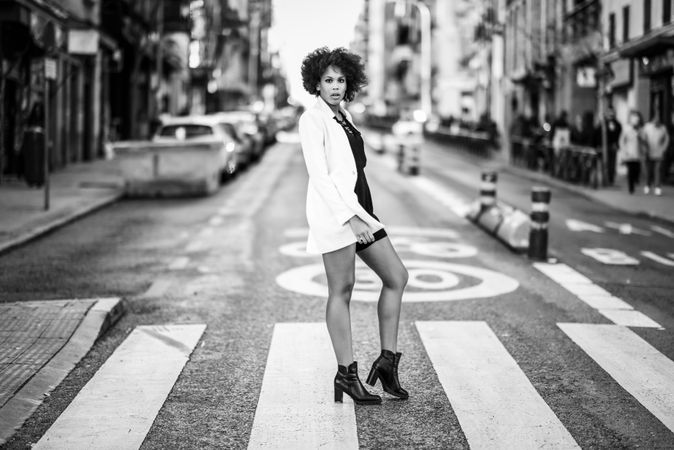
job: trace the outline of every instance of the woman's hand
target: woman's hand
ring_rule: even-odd
[[[366,222],[357,216],[353,216],[348,222],[356,238],[358,243],[365,244],[374,242],[374,236]]]

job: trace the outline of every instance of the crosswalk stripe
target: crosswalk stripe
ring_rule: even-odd
[[[534,267],[559,284],[589,306],[595,309],[602,315],[618,325],[649,328],[662,328],[662,326],[644,314],[635,310],[627,303],[594,283],[589,279],[572,268],[565,264],[535,263]]]
[[[33,448],[38,449],[97,449],[112,448],[136,449],[140,447],[156,416],[206,327],[202,324],[181,325],[138,326],[112,354]]]
[[[674,362],[653,347],[631,330],[623,326],[600,324],[581,324],[561,323],[557,325],[601,367],[628,392],[633,396],[668,428],[674,432]]]
[[[332,378],[336,370],[333,353],[325,323],[277,323],[274,330],[261,390],[248,447],[250,449],[264,448],[295,449],[358,449],[358,441],[354,406],[348,396],[344,396],[344,403],[334,403]]]
[[[471,448],[476,449],[510,448],[515,449],[534,449],[547,448],[564,449],[579,448],[574,439],[540,395],[486,322],[458,321],[417,321],[416,326],[422,341],[440,381],[448,397]]]

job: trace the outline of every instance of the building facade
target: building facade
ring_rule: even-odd
[[[663,122],[671,127],[674,123],[674,92],[673,88],[674,48],[674,20],[672,0],[650,0],[636,1],[616,0],[604,3],[602,14],[602,27],[605,38],[603,44],[604,53],[601,59],[606,69],[606,89],[605,94],[609,103],[615,108],[618,119],[625,122],[630,109],[639,110],[646,120],[657,113]]]

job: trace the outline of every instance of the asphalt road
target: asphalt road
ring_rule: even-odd
[[[271,147],[261,162],[210,198],[171,200],[125,200],[0,257],[0,301],[124,296],[130,303],[129,313],[95,345],[90,353],[39,408],[6,448],[25,448],[40,438],[137,325],[203,322],[208,327],[155,419],[141,448],[246,448],[252,432],[261,393],[276,324],[319,323],[324,319],[324,298],[312,293],[324,286],[319,259],[300,252],[305,238],[304,198],[306,175],[298,145],[291,141]],[[478,448],[491,428],[504,432],[497,419],[520,418],[522,439],[541,433],[540,418],[551,418],[544,429],[556,429],[583,448],[672,448],[674,434],[655,414],[652,405],[633,391],[634,387],[599,363],[600,357],[580,347],[558,324],[611,324],[610,320],[517,255],[413,185],[408,178],[393,171],[388,156],[370,155],[367,172],[378,214],[411,273],[400,328],[401,382],[410,392],[409,402],[386,399],[380,407],[355,406],[355,428],[360,448]],[[643,257],[640,252],[674,253],[674,240],[653,231],[652,225],[673,229],[669,225],[621,213],[568,192],[553,190],[551,254],[662,326],[624,329],[666,360],[674,359],[674,317],[672,268]],[[376,322],[376,284],[367,270],[358,268],[352,311],[355,352],[362,380],[379,351]],[[478,187],[459,168],[467,162],[441,146],[428,145],[420,175],[465,199],[472,198]],[[433,352],[431,335],[422,323],[440,321],[439,330],[457,332],[457,324],[469,327],[469,333],[482,333],[479,323],[493,331],[465,341],[439,340],[453,358],[448,363],[468,372],[443,370],[443,356]],[[530,183],[504,174],[499,181],[499,197],[528,211]],[[583,248],[614,248],[639,259],[640,265],[608,266],[581,252]],[[506,399],[491,408],[465,398],[466,389],[453,389],[454,383],[467,383],[488,399]],[[602,232],[572,231],[566,224],[568,218],[602,226]],[[289,370],[307,363],[305,354],[287,352],[283,362]],[[622,234],[605,223],[627,223],[650,234]],[[271,436],[284,431],[282,422],[258,424]],[[631,365],[630,374],[648,373],[649,360]],[[330,385],[334,372],[328,372],[316,383]],[[479,365],[486,363],[489,377],[476,376]],[[672,414],[671,391],[663,404]]]

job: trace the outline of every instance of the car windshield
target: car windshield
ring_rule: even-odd
[[[195,124],[175,124],[173,125],[166,125],[161,128],[158,134],[163,137],[173,137],[180,140],[214,135],[214,132],[211,126]]]

